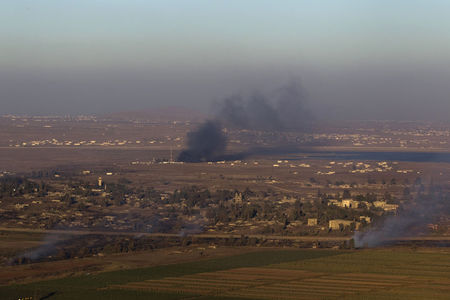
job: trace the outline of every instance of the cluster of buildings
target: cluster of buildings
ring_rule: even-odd
[[[328,228],[331,230],[341,230],[347,228],[347,227],[352,229],[359,230],[360,230],[362,226],[362,222],[366,223],[367,224],[371,223],[371,218],[367,216],[360,216],[360,219],[356,221],[354,220],[337,219],[333,219],[328,221]],[[307,225],[312,227],[313,226],[318,226],[318,219],[316,218],[309,218],[307,222]]]
[[[160,139],[150,140],[146,141],[142,140],[131,140],[119,139],[103,141],[91,140],[90,141],[84,140],[73,141],[69,140],[59,140],[55,138],[50,139],[36,140],[17,142],[11,140],[9,142],[9,147],[28,147],[51,146],[114,146],[129,146],[133,145],[138,146],[151,145],[160,144],[164,144],[167,142]],[[174,141],[178,142],[181,141],[181,138],[167,140],[170,141]],[[181,148],[181,143],[176,146]]]
[[[376,201],[372,202],[364,201],[359,201],[351,199],[343,199],[341,200],[331,199],[329,200],[328,201],[328,206],[332,205],[344,208],[349,208],[356,209],[364,205],[364,207],[369,208],[379,208],[385,211],[395,211],[399,208],[397,204],[390,204],[385,201]]]
[[[379,173],[393,171],[394,169],[393,165],[397,165],[397,162],[389,163],[384,161],[382,162],[371,163],[365,162],[355,162],[351,161],[343,162],[336,162],[332,161],[328,165],[324,166],[325,170],[320,170],[315,173],[318,175],[334,175],[338,171],[343,171],[346,169],[349,171],[344,171],[354,174],[366,174],[374,172],[378,172]]]
[[[421,148],[437,148],[448,147],[448,139],[450,136],[450,129],[437,129],[433,128],[413,129],[403,129],[399,128],[395,129],[381,128],[375,131],[360,128],[356,129],[347,128],[340,133],[327,133],[313,134],[308,138],[313,142],[320,144],[324,143],[339,146],[372,147],[380,147]]]

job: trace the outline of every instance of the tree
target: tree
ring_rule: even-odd
[[[403,195],[405,198],[409,198],[410,196],[410,189],[407,187],[405,187],[403,191]]]
[[[346,188],[343,192],[343,199],[347,199],[351,198],[351,194],[349,190],[347,189]]]

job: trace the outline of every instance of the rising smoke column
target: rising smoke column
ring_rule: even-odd
[[[42,245],[35,249],[26,252],[21,255],[21,257],[35,261],[53,254],[57,252],[56,246],[67,238],[59,234],[50,234],[46,236],[45,235],[44,241],[43,239]]]
[[[220,120],[224,125],[231,128],[255,130],[272,131],[280,130],[283,128],[282,121],[278,112],[270,103],[267,97],[259,93],[255,92],[251,97],[245,100],[240,96],[233,96],[222,101],[218,106],[216,113],[216,119]]]
[[[274,97],[270,98],[256,91],[251,97],[246,99],[241,95],[234,95],[225,99],[217,104],[215,116],[214,120],[209,120],[204,123],[195,131],[188,133],[187,140],[187,149],[181,152],[178,158],[179,161],[190,162],[201,162],[228,159],[238,159],[246,156],[252,153],[251,150],[244,153],[225,156],[226,144],[226,138],[222,130],[222,126],[237,129],[245,129],[263,131],[281,131],[291,129],[299,129],[303,127],[306,120],[311,118],[304,105],[305,95],[298,83],[293,82],[277,90]]]
[[[181,152],[178,158],[179,161],[190,162],[202,162],[214,160],[223,155],[226,147],[226,138],[222,130],[221,124],[217,121],[208,120],[204,123],[196,130],[187,134],[187,143],[188,149]]]
[[[306,100],[307,96],[306,93],[298,81],[293,81],[287,85],[282,87],[276,91],[276,109],[280,117],[282,117],[283,123],[283,127],[286,129],[297,129],[304,128],[305,122],[311,120],[312,118],[311,114],[306,107]]]
[[[232,128],[268,131],[281,131],[291,129],[300,129],[304,127],[305,121],[311,120],[311,115],[305,106],[306,95],[299,83],[292,81],[292,82],[276,90],[271,98],[259,92],[253,93],[251,97],[245,99],[240,95],[234,95],[218,103],[216,109],[215,118],[226,126]]]
[[[233,96],[226,98],[222,101],[216,104],[215,118],[227,124],[227,126],[231,126],[235,128],[249,128],[250,126],[249,118],[247,113],[246,102],[241,95],[233,95]]]
[[[429,193],[428,195],[420,194],[406,206],[400,207],[396,215],[388,216],[381,225],[365,232],[356,232],[353,237],[356,247],[375,247],[391,243],[397,238],[417,235],[426,231],[427,224],[431,223],[443,215],[448,215],[450,212],[450,204],[448,195],[444,195],[441,193]]]

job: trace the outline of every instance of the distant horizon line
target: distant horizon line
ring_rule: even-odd
[[[0,118],[66,118],[89,117],[97,117],[105,118],[120,114],[145,113],[150,113],[169,108],[186,108],[182,106],[167,106],[154,109],[131,110],[117,111],[106,113],[60,113],[42,114],[38,113],[34,114],[26,113],[8,113],[0,114]],[[404,119],[400,120],[388,119],[365,119],[333,118],[327,118],[321,119],[319,118],[315,120],[310,120],[311,123],[318,123],[330,121],[339,122],[375,122],[414,123],[430,123],[434,124],[439,123],[450,123],[450,120],[432,120],[424,119],[414,120]],[[208,119],[212,114],[203,113],[190,109],[193,113],[199,113],[203,118]],[[134,116],[128,116],[132,120]],[[126,118],[127,116],[123,116],[122,118]],[[197,116],[197,120],[201,116]],[[172,120],[176,122],[176,119]]]

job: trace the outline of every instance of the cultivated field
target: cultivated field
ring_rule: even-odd
[[[238,268],[221,271],[195,274],[179,277],[167,277],[162,279],[128,283],[116,287],[135,290],[147,290],[196,294],[214,296],[228,296],[261,299],[302,299],[365,298],[379,296],[410,299],[416,297],[428,296],[434,299],[440,298],[445,299],[450,291],[450,260],[442,261],[440,254],[412,253],[401,251],[402,255],[391,251],[362,251],[335,256],[304,260],[266,267],[252,268]],[[434,264],[429,261],[433,257],[437,259]]]
[[[324,250],[267,250],[207,260],[101,273],[40,282],[24,285],[5,286],[0,288],[1,299],[15,299],[28,296],[50,299],[93,299],[447,299],[450,292],[450,257],[448,249],[423,249],[387,248],[352,251]]]

